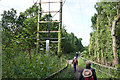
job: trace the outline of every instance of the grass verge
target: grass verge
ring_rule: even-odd
[[[73,74],[73,67],[72,69],[71,65],[68,65],[67,69],[66,69],[58,74],[58,75],[55,76],[53,80],[76,80]]]
[[[94,69],[95,69],[96,72],[97,78],[101,79],[102,78],[102,79],[105,78],[106,79],[106,78],[111,78],[111,76],[105,74],[106,73],[106,70],[102,70],[102,72],[99,71],[99,69],[97,67],[93,67],[93,65],[90,66]],[[78,58],[78,64],[83,69],[85,68],[85,60],[82,59],[80,58]],[[96,68],[96,69],[95,68]]]

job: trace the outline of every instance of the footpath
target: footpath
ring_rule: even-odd
[[[76,72],[74,74],[74,70],[72,71],[74,76],[75,76],[76,80],[79,80],[80,72],[82,70],[80,66],[77,65],[76,68]],[[69,61],[69,66],[70,64],[73,69],[73,64],[72,63],[73,59],[72,59],[70,60]]]

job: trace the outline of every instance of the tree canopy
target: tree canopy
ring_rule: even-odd
[[[1,22],[2,28],[2,45],[3,69],[3,78],[8,78],[8,77],[12,78],[15,77],[17,78],[21,76],[26,77],[28,77],[32,75],[34,77],[38,76],[38,77],[47,75],[46,74],[41,75],[42,71],[38,72],[39,67],[44,68],[43,73],[45,73],[45,72],[48,74],[50,69],[52,68],[47,68],[46,65],[54,68],[55,67],[62,66],[60,61],[62,60],[59,58],[60,59],[59,61],[57,57],[55,57],[58,56],[57,51],[57,47],[58,47],[56,43],[50,43],[50,54],[45,55],[45,45],[44,43],[40,43],[39,53],[37,54],[36,55],[37,33],[38,6],[35,5],[27,9],[25,10],[27,11],[21,12],[18,16],[16,10],[12,8],[11,10],[5,11],[1,14],[2,18],[0,24]],[[63,26],[62,31],[62,37],[64,37],[66,38],[62,40],[62,46],[61,44],[62,50],[62,54],[70,54],[71,52],[82,51],[84,48],[81,42],[82,39],[80,37],[79,39],[72,33],[67,33],[66,29]],[[50,31],[55,30],[57,31],[59,24],[57,23],[50,23]],[[48,17],[52,17],[51,14],[42,14],[41,20],[43,21],[47,21],[48,19]],[[48,25],[46,22],[45,24],[41,24],[40,30],[43,31],[47,31],[48,29]],[[50,33],[49,37],[53,38],[57,38],[59,34],[55,33]],[[40,38],[45,38],[49,36],[46,34],[41,33],[40,36]],[[32,71],[34,71],[34,66],[36,70],[37,71],[35,72],[39,74],[34,74]],[[55,62],[53,62],[48,63],[49,59],[50,60]],[[22,73],[24,72],[24,76],[22,75],[17,75]],[[55,54],[57,55],[53,57],[54,56],[50,56],[54,54]],[[57,65],[56,63],[56,61],[58,62],[59,62]],[[44,61],[44,58],[48,58],[46,59]],[[41,48],[43,48],[42,52],[41,49]],[[40,67],[36,66],[39,65],[40,65]],[[48,72],[46,72],[46,70],[48,70]],[[40,40],[43,41],[43,39]],[[52,65],[55,64],[55,66]],[[52,57],[50,58],[48,57]],[[26,69],[27,68],[29,69]]]
[[[100,62],[99,63],[111,66],[114,66],[118,65],[118,63],[120,63],[118,59],[120,59],[119,55],[120,51],[120,47],[119,42],[120,42],[119,40],[120,38],[118,37],[120,28],[119,29],[120,23],[120,2],[98,2],[97,4],[96,2],[95,8],[97,12],[97,13],[94,14],[91,19],[93,31],[91,34],[90,42],[89,47],[89,55],[96,57],[93,59],[98,61],[96,62]],[[114,65],[113,64],[114,62]]]

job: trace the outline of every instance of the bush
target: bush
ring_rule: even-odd
[[[59,74],[55,76],[53,80],[57,80],[56,79],[60,80],[67,79],[65,80],[69,79],[72,80],[76,80],[73,74],[73,67],[72,69],[71,65],[68,65],[67,69],[63,70],[62,72],[58,73]]]
[[[15,58],[8,59],[4,53],[3,56],[3,61],[2,65],[3,64],[2,68],[3,72],[3,78],[44,78],[57,71],[62,68],[65,64],[66,63],[61,57],[60,60],[57,56],[53,56],[52,54],[52,56],[49,54],[39,54],[41,53],[34,55],[32,55],[32,64],[30,61],[29,56],[27,52],[21,52],[20,55],[16,56],[13,57]]]

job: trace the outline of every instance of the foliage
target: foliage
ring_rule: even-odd
[[[78,66],[80,66],[83,70],[85,67],[85,61],[83,59],[79,58],[78,59]]]
[[[36,54],[35,56],[33,52],[32,55],[32,63],[30,63],[29,54],[28,56],[27,52],[21,52],[22,55],[19,55],[15,57],[14,58],[9,60],[3,53],[3,57],[2,55],[3,59],[3,78],[43,78],[47,77],[51,74],[57,71],[63,67],[64,65],[65,67],[66,62],[63,60],[57,58],[59,57],[55,56],[51,56],[50,54]]]
[[[63,26],[62,31],[62,36],[66,38],[62,40],[62,50],[64,54],[67,53],[67,54],[70,53],[75,52],[79,52],[77,51],[81,52],[85,49],[84,48],[81,41],[83,40],[81,38],[77,38],[74,34],[75,33],[67,33],[66,29],[65,31],[65,26]]]
[[[63,55],[66,60],[70,60],[71,59],[75,56],[76,56],[76,53],[70,53],[68,54],[63,54]]]
[[[119,2],[97,2],[95,6],[95,8],[97,11],[98,12],[93,15],[95,16],[92,16],[91,20],[92,24],[91,27],[93,28],[93,32],[91,32],[90,39],[89,49],[87,50],[89,50],[89,54],[86,55],[91,57],[91,60],[95,60],[96,62],[110,66],[115,66],[115,60],[117,60],[116,54],[118,56],[119,56],[120,48],[118,47],[120,47],[119,43],[120,41],[118,35],[120,35],[119,30],[120,30],[118,26],[120,26],[120,20],[117,21],[115,27],[116,25],[115,30],[115,38],[113,38],[112,32],[114,19],[118,13],[119,15],[120,13],[118,12],[117,11],[119,7]],[[116,52],[112,49],[114,48],[113,43],[115,43],[115,42],[112,41],[115,39],[116,39],[116,46],[115,47],[117,51],[117,53],[114,53]]]
[[[91,63],[91,66],[94,70],[95,68],[96,75],[98,79],[107,79],[105,78],[110,79],[112,79],[110,78],[116,77],[114,73],[115,73],[115,71],[111,69],[108,69],[104,67],[100,67],[100,66],[96,64],[96,65],[93,63]],[[85,68],[85,64],[86,60],[81,58],[79,58],[78,60],[78,64],[83,70]]]
[[[36,38],[37,28],[38,10],[38,6],[35,5],[27,9],[23,13],[22,11],[18,17],[17,15],[17,11],[12,8],[11,10],[5,11],[1,14],[2,18],[0,22],[0,23],[2,26],[2,41],[3,39],[2,46],[2,54],[3,62],[2,60],[3,66],[2,64],[3,70],[3,78],[44,78],[55,72],[61,68],[63,67],[66,62],[61,58],[56,57],[58,56],[57,51],[57,44],[50,44],[50,52],[49,54],[45,54],[45,44],[41,43],[39,45],[39,52],[40,53],[36,54]],[[67,33],[65,29],[63,28],[62,36],[66,37],[65,38],[62,42],[62,51],[65,55],[65,53],[69,53],[77,51],[82,51],[83,45],[82,47],[81,39],[82,41],[81,37],[79,40],[72,32],[71,34]],[[57,31],[59,24],[57,23],[50,23],[50,31],[55,30]],[[52,17],[51,14],[42,14],[41,20],[43,21],[47,21],[48,19],[48,17]],[[48,25],[46,22],[45,24],[41,24],[40,29],[42,31],[47,31],[48,29]],[[58,34],[56,32],[55,34],[51,33],[49,34],[49,38],[57,38]],[[44,38],[48,37],[48,34],[42,34],[41,32],[40,37],[40,38]],[[42,42],[45,39],[41,39]],[[43,51],[41,51],[41,48],[43,48]]]
[[[73,67],[72,69],[71,65],[68,65],[67,69],[66,69],[63,71],[59,73],[57,73],[59,74],[55,76],[52,80],[56,79],[54,80],[58,79],[61,80],[65,79],[69,79],[76,80],[73,74]]]
[[[1,20],[0,22],[0,80],[2,77],[2,37],[1,39],[2,35],[2,31]]]

